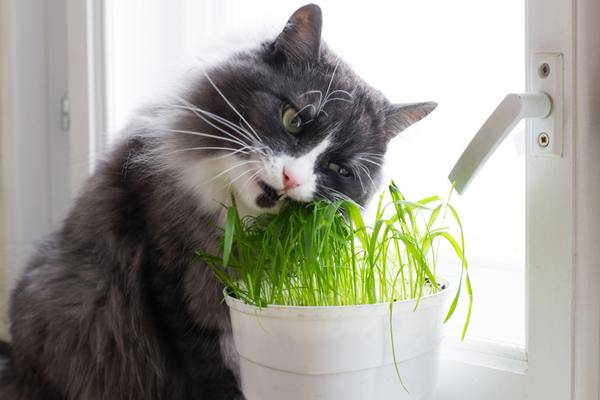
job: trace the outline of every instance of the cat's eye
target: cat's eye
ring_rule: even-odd
[[[351,175],[350,171],[346,168],[336,163],[330,162],[328,165],[328,169],[344,177],[348,177]]]
[[[284,109],[282,116],[282,123],[285,129],[290,133],[295,134],[300,133],[303,129],[303,121],[297,110],[293,107],[289,106]]]

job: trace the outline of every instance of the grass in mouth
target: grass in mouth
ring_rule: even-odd
[[[468,309],[462,333],[463,339],[469,325],[473,296],[464,249],[464,239],[462,227],[457,211],[450,203],[450,196],[445,200],[435,195],[418,201],[407,201],[393,181],[380,196],[374,220],[367,224],[357,204],[346,201],[331,202],[323,200],[307,203],[288,202],[279,214],[240,218],[235,203],[227,208],[226,222],[222,232],[222,256],[197,251],[197,255],[207,263],[233,296],[249,304],[264,307],[275,304],[293,306],[336,306],[383,303],[416,299],[416,309],[422,296],[440,291],[436,278],[439,247],[444,241],[451,247],[461,269],[460,279],[444,322],[451,318],[455,311],[464,286],[468,296]]]

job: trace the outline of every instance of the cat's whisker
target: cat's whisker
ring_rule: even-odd
[[[245,148],[234,149],[225,147],[213,147],[207,146],[205,147],[193,147],[175,150],[171,152],[167,153],[167,155],[170,155],[182,152],[191,151],[224,151],[228,153],[224,155],[212,159],[215,160],[233,156],[239,153],[245,154],[249,154],[252,152]]]
[[[376,189],[377,187],[371,176],[369,169],[362,163],[360,163],[360,162],[356,165],[363,170],[365,174],[369,179],[371,183],[373,189]]]
[[[384,158],[385,156],[385,154],[381,153],[376,153],[364,152],[360,152],[359,155],[368,155],[380,158]]]
[[[234,143],[243,147],[245,147],[249,144],[239,141],[241,140],[236,140],[215,135],[205,133],[201,132],[185,130],[169,129],[164,129],[165,131],[173,133],[177,133],[193,135],[210,138],[227,141],[228,142]]]
[[[382,164],[378,162],[373,161],[369,159],[360,157],[357,157],[357,159],[367,162],[380,167],[383,168],[383,164]]]
[[[328,117],[328,113],[323,109],[327,104],[334,101],[341,101],[353,104],[354,95],[350,92],[342,89],[338,89],[331,91],[331,87],[337,71],[340,61],[338,60],[331,75],[325,95],[319,90],[311,90],[304,93],[299,97],[309,94],[319,94],[319,98],[316,115],[323,113]],[[343,94],[349,97],[347,98],[339,97],[331,97],[336,94]]]
[[[203,183],[207,184],[210,183],[214,181],[220,177],[237,168],[253,163],[262,163],[259,161],[251,160],[247,160],[236,164],[231,167],[226,169],[218,174],[208,181]]]
[[[340,192],[326,185],[321,186],[324,187],[322,188],[326,191],[325,193],[318,191],[327,198],[330,198],[334,200],[339,200],[348,201],[356,204],[352,199],[343,193]],[[361,210],[363,209],[363,207],[357,204]]]
[[[335,101],[339,101],[346,102],[352,104],[355,102],[353,100],[337,97],[333,97],[335,98],[330,98],[325,101],[323,105],[323,107],[330,102]]]
[[[211,160],[218,160],[226,158],[235,156],[240,153],[246,155],[252,154],[255,150],[251,147],[247,146],[240,148],[236,149],[221,147],[194,147],[181,149],[173,151],[167,154],[168,155],[188,151],[208,151],[212,150],[219,151],[223,151],[227,153],[216,157],[212,157]]]
[[[247,179],[243,186],[241,187],[240,192],[243,192],[248,185],[252,182],[253,182],[253,179],[257,176],[263,171],[266,169],[263,167],[262,167],[259,169]]]
[[[319,102],[318,112],[317,115],[319,115],[323,110],[324,106],[328,99],[330,90],[331,90],[331,86],[333,82],[337,69],[339,65],[339,61],[338,59],[335,66],[333,71],[326,91],[325,96],[324,102]]]
[[[218,126],[213,123],[206,118],[197,111],[200,111],[190,107],[187,107],[187,109],[194,113],[196,117],[203,121],[212,127],[225,134],[226,135],[239,140],[243,140],[242,139]],[[182,99],[181,99],[181,101],[186,101]]]
[[[313,114],[316,113],[316,109],[314,105],[315,104],[308,104],[306,105],[296,112],[292,119],[297,117],[299,115],[305,110],[310,107],[314,108],[313,109]]]
[[[367,177],[368,177],[371,183],[373,190],[376,190],[377,188],[377,186],[373,180],[370,174],[368,173],[367,172]]]
[[[329,96],[329,94],[334,78],[338,67],[340,62],[338,58],[330,79],[326,92],[325,97],[326,100],[328,96]]]
[[[317,102],[317,106],[311,103],[311,105],[313,108],[313,118],[311,121],[315,119],[319,114],[319,110],[321,109],[321,105],[323,100],[323,92],[320,90],[310,90],[306,92],[305,92],[298,96],[299,97],[303,97],[310,94],[318,94],[319,98]]]
[[[187,105],[174,105],[171,107],[187,109],[196,115],[199,119],[206,120],[201,116],[197,113],[202,113],[207,117],[217,121],[233,130],[258,147],[264,147],[262,142],[258,142],[246,129],[241,126],[230,121],[225,118],[200,108],[192,104],[186,100],[180,97],[178,97],[179,100]],[[230,133],[226,133],[232,136],[236,136]]]
[[[253,138],[253,137],[248,130],[244,128],[240,125],[235,124],[219,116],[204,110],[199,109],[198,111],[205,114],[209,117],[211,117],[228,126],[246,138],[257,148],[263,149],[266,148],[261,140],[260,142]]]
[[[346,201],[351,202],[355,204],[363,211],[363,207],[357,204],[351,199],[346,196],[341,196],[337,194],[333,193],[322,193],[321,195],[331,201]]]
[[[364,162],[362,161],[368,162],[373,165],[376,165],[382,168],[385,161],[384,159],[377,159],[370,157],[362,157],[360,156],[355,158],[358,160],[360,161],[358,162]]]
[[[358,175],[359,183],[361,187],[362,192],[364,193],[366,191],[364,185],[364,184],[360,175],[359,173]]]
[[[308,91],[303,93],[298,96],[301,97],[302,97],[309,94],[318,94],[322,95],[322,91],[318,90],[310,90]]]
[[[353,201],[352,199],[345,194],[329,186],[326,186],[325,184],[324,188],[325,188],[329,191],[347,200],[352,201]]]
[[[190,134],[204,137],[213,138],[237,144],[241,147],[237,149],[223,148],[225,147],[209,146],[189,148],[178,150],[180,151],[203,150],[213,149],[218,150],[229,151],[234,154],[241,153],[245,154],[249,154],[254,152],[258,152],[265,156],[266,156],[266,153],[260,149],[249,145],[236,139],[231,139],[209,134],[201,132],[183,130],[179,130],[165,129],[165,131],[176,133]],[[220,158],[224,158],[231,155],[225,155]],[[171,153],[175,153],[179,151],[177,151]]]
[[[361,174],[356,167],[357,166],[352,166],[350,167],[352,171],[352,172],[354,175],[358,180],[361,187],[362,192],[365,192],[365,188],[362,179]],[[356,165],[359,167],[360,167],[360,165]]]
[[[263,143],[261,139],[254,129],[242,115],[225,96],[212,80],[206,71],[203,68],[203,72],[205,76],[209,82],[217,92],[223,99],[227,104],[241,119],[249,128],[252,132],[257,140],[261,143]]]
[[[306,92],[305,92],[297,97],[303,97],[310,94],[317,94],[319,95],[319,99],[318,104],[320,105],[323,99],[323,92],[320,90],[310,90]]]
[[[253,169],[248,169],[227,183],[227,186],[231,188],[232,185],[241,178],[248,174],[249,173],[255,173]]]
[[[331,96],[335,94],[340,93],[347,95],[350,99],[354,99],[354,95],[352,93],[342,89],[337,89],[333,91],[328,95]]]
[[[237,136],[216,127],[220,131],[227,134],[229,136],[233,139],[244,143],[243,147],[251,151],[259,153],[266,157],[266,153],[262,150],[263,146],[257,145],[258,144],[254,143],[251,145],[247,143],[241,139]],[[196,112],[188,107],[178,107],[181,108],[185,108],[191,111],[197,116],[201,119],[204,120],[212,126],[215,126],[203,118]],[[200,111],[202,110],[197,110]]]
[[[359,153],[357,156],[357,158],[361,158],[383,163],[385,160],[385,156],[381,155],[377,155],[369,153]]]
[[[245,149],[239,149],[227,154],[226,154],[216,157],[213,158],[213,160],[218,160],[233,156],[234,156],[239,153],[241,153],[245,155],[251,154],[252,152]]]

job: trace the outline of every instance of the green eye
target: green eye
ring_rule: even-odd
[[[289,106],[289,107],[285,108],[282,115],[282,123],[285,129],[290,133],[296,134],[302,131],[303,127],[303,123],[302,119],[297,110],[293,107]]]
[[[335,172],[344,177],[348,177],[351,175],[350,171],[346,168],[335,163],[332,162],[328,164],[328,168],[334,172]]]

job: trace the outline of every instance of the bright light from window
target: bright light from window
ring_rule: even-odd
[[[324,15],[323,36],[330,46],[348,61],[360,75],[396,102],[432,100],[441,104],[432,115],[407,131],[395,140],[389,151],[389,175],[395,179],[407,196],[414,199],[433,194],[445,195],[449,188],[446,176],[468,142],[505,94],[524,91],[525,72],[524,3],[518,0],[460,1],[344,2],[327,0],[320,2]],[[131,112],[145,101],[164,93],[168,84],[202,53],[201,48],[222,32],[254,30],[265,25],[281,26],[293,10],[305,2],[273,0],[260,2],[234,1],[113,1],[107,5],[107,47],[109,120],[112,134],[123,126]],[[469,337],[525,346],[524,310],[525,214],[524,134],[521,126],[498,150],[462,198],[455,194],[454,201],[462,215],[475,295],[475,301]],[[448,331],[456,335],[462,322],[460,316],[453,319]],[[454,279],[459,269],[455,266],[445,271]]]

